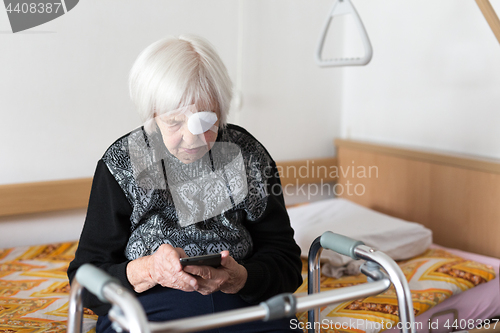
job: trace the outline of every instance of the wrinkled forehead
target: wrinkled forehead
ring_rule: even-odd
[[[214,112],[219,118],[219,112],[215,102],[212,106],[208,103],[204,103],[200,102],[201,103],[197,103],[188,105],[180,107],[176,109],[169,111],[160,114],[160,117],[164,119],[166,118],[175,117],[187,116],[188,117],[196,113],[201,112]]]
[[[175,119],[177,121],[191,119],[201,119],[207,122],[209,117],[215,123],[219,117],[218,113],[211,110],[199,109],[193,104],[176,109],[165,113],[158,116],[160,119],[165,120]]]
[[[219,107],[218,103],[216,99],[198,99],[193,103],[196,108],[198,112],[201,111],[210,111],[215,112],[218,116],[219,114]]]
[[[189,105],[178,108],[174,110],[169,111],[161,115],[162,118],[169,118],[184,117],[188,117],[199,111],[194,103],[193,105]]]

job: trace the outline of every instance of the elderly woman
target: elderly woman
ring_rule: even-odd
[[[280,188],[280,182],[275,163],[263,146],[243,128],[227,123],[232,87],[226,68],[212,47],[201,38],[189,36],[161,40],[147,47],[136,60],[130,74],[130,93],[145,125],[120,138],[111,145],[97,164],[86,218],[76,255],[68,270],[70,281],[81,264],[92,263],[120,280],[122,284],[135,292],[151,321],[163,321],[243,307],[263,301],[279,293],[295,291],[302,281],[300,251],[294,240]],[[218,332],[272,332],[291,331],[288,319],[271,322],[256,322],[213,331]],[[112,332],[107,314],[109,307],[90,294],[84,294],[84,304],[98,314],[97,332]],[[220,267],[181,265],[180,258],[215,253],[221,253]]]

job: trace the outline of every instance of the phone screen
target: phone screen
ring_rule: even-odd
[[[221,255],[220,253],[218,254],[214,254],[198,256],[182,258],[180,260],[181,265],[186,266],[191,265],[206,266],[210,266],[215,268],[220,266],[221,262]]]

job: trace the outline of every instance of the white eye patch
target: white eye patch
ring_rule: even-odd
[[[194,113],[190,116],[187,123],[188,129],[193,135],[198,135],[204,133],[212,128],[217,121],[217,117],[216,113],[212,112],[204,111]]]

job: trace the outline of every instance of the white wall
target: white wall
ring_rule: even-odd
[[[500,159],[500,46],[474,1],[438,0],[410,0],[406,1],[390,0],[353,0],[365,24],[374,49],[374,55],[371,63],[365,67],[343,69],[342,136],[362,140],[436,149]],[[500,14],[500,2],[491,1]]]
[[[81,2],[69,13],[53,21],[23,33],[12,34],[5,11],[0,10],[0,157],[0,184],[91,176],[97,161],[112,141],[140,124],[128,99],[126,80],[128,71],[136,56],[144,47],[163,36],[187,32],[199,34],[207,38],[216,46],[242,96],[243,108],[229,119],[244,126],[264,143],[276,160],[280,160],[333,155],[332,139],[339,136],[357,139],[430,148],[500,158],[500,47],[473,0],[439,0],[352,0],[365,24],[374,48],[374,58],[368,66],[360,67],[319,69],[313,62],[316,42],[333,0],[177,0],[163,1],[88,0]],[[349,22],[333,22],[335,32],[329,35],[327,53],[357,55],[359,43],[349,29]],[[31,236],[38,233],[30,224],[36,217],[0,219],[0,246],[17,241],[12,239],[8,228],[21,225],[19,241],[29,243]],[[43,221],[53,220],[53,231],[72,223],[73,231],[63,233],[65,238],[77,237],[83,220],[84,211],[38,215]],[[340,47],[343,29],[346,33],[344,46]],[[491,1],[499,14],[499,2]]]
[[[85,216],[85,209],[73,210],[47,213],[33,214],[26,216],[4,217],[0,218],[0,249],[18,246],[36,245],[54,243],[60,242],[73,241],[78,239],[82,229]]]
[[[0,35],[2,45],[0,83],[0,99],[1,103],[0,122],[3,128],[0,134],[0,154],[3,162],[0,167],[0,184],[92,176],[97,161],[109,145],[119,137],[141,124],[128,97],[127,84],[128,71],[140,51],[154,41],[168,35],[177,35],[184,32],[200,34],[213,41],[234,78],[237,31],[231,28],[237,25],[237,3],[229,1],[186,1],[180,7],[180,1],[104,1],[90,0],[81,2],[71,11],[57,19],[22,33]],[[3,16],[0,22],[0,30],[9,30],[6,12],[0,11]],[[214,5],[225,7],[225,11],[214,11]]]
[[[152,42],[164,36],[191,33],[202,35],[214,44],[227,66],[231,77],[242,93],[243,106],[239,115],[235,114],[231,119],[246,127],[265,144],[277,160],[333,155],[332,139],[340,134],[339,108],[340,94],[337,88],[340,84],[340,76],[322,71],[315,66],[312,55],[323,17],[330,0],[318,1],[312,5],[303,1],[277,1],[191,0],[159,1],[83,0],[66,15],[28,31],[15,34],[7,33],[10,28],[6,12],[0,10],[0,37],[2,48],[0,55],[0,122],[2,126],[0,133],[0,184],[83,177],[91,176],[97,160],[113,141],[140,124],[127,95],[127,77],[129,69],[140,51]]]
[[[244,13],[243,17],[242,50],[243,65],[242,86],[244,107],[238,120],[261,140],[276,160],[287,160],[334,155],[333,140],[340,132],[341,80],[341,74],[323,70],[315,64],[314,53],[327,11],[330,7],[332,0],[310,1],[271,1],[267,0],[255,1],[241,1]]]
[[[314,65],[314,48],[331,0],[306,1],[294,0],[152,0],[148,1],[116,0],[81,0],[74,9],[57,19],[24,32],[12,34],[6,12],[0,9],[0,184],[20,183],[92,176],[97,161],[111,142],[141,124],[128,97],[127,77],[130,67],[141,50],[151,43],[165,36],[191,32],[205,37],[215,45],[242,97],[242,109],[230,115],[230,120],[244,126],[264,144],[276,160],[334,156],[332,140],[340,135],[341,74],[322,70]],[[52,219],[49,230],[64,240],[78,237],[84,217],[83,211],[43,214],[22,218],[0,218],[0,247],[32,243],[31,235],[41,238],[39,242],[54,241],[53,235],[40,236],[40,230],[31,228],[32,222],[38,218],[46,225]],[[66,228],[70,223],[74,226],[71,232],[53,232]]]

